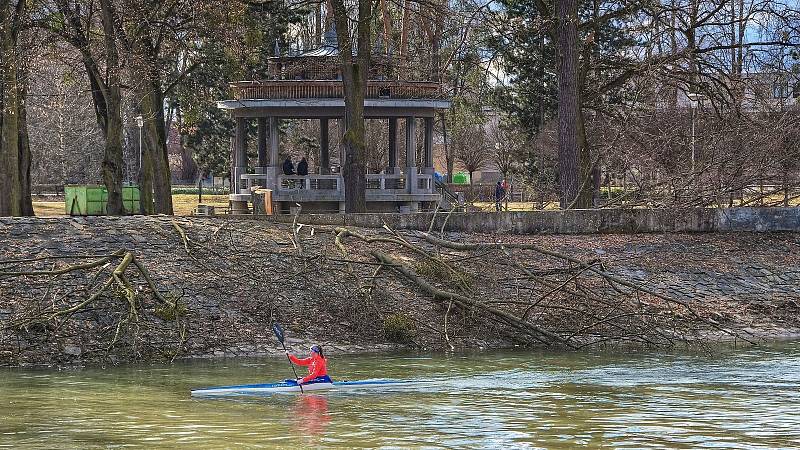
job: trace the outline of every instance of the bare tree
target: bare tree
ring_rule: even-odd
[[[27,95],[27,70],[24,56],[26,52],[20,48],[20,39],[26,20],[26,1],[22,0],[15,1],[3,0],[0,4],[0,68],[2,72],[0,79],[0,142],[0,216],[23,216],[34,215],[30,194],[30,167],[31,161],[27,127],[26,99]]]
[[[341,64],[345,101],[345,123],[346,129],[343,146],[345,156],[342,166],[346,193],[345,212],[366,212],[366,179],[365,175],[366,165],[364,101],[366,94],[367,81],[370,67],[372,4],[372,0],[358,0],[356,11],[350,11],[343,0],[331,0],[337,35]],[[354,31],[351,35],[351,22],[353,22]],[[355,19],[351,21],[351,12],[355,15]],[[354,44],[358,53],[353,54]],[[356,39],[355,44],[350,36]]]
[[[453,148],[456,159],[464,168],[469,173],[471,186],[473,183],[473,173],[487,167],[492,161],[493,156],[492,150],[488,144],[485,131],[482,126],[467,126],[462,128],[458,128],[451,133],[451,145]]]

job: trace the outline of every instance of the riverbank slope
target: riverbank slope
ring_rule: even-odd
[[[270,330],[271,321],[281,321],[291,337],[288,345],[298,352],[309,342],[321,342],[333,352],[370,350],[404,346],[433,348],[538,345],[571,348],[617,344],[663,346],[715,336],[733,338],[781,337],[800,330],[800,233],[756,233],[514,236],[449,233],[427,240],[421,233],[358,229],[346,233],[329,226],[304,226],[218,219],[154,217],[94,218],[0,219],[0,365],[77,364],[198,357],[272,354],[280,350]]]

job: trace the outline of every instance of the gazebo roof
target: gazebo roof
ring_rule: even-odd
[[[297,61],[298,59],[309,58],[335,58],[339,56],[339,53],[337,37],[335,29],[332,29],[324,34],[324,39],[321,46],[301,53],[280,56],[279,49],[276,40],[275,56],[268,58],[271,60],[277,62]]]

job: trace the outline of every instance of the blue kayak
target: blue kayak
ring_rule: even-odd
[[[212,387],[191,390],[191,396],[214,396],[237,395],[260,395],[272,393],[286,393],[301,392],[300,387],[294,380],[286,380],[282,382],[274,383],[239,385]],[[325,390],[339,390],[356,388],[377,387],[412,383],[413,381],[385,379],[374,379],[355,381],[332,381],[327,376],[323,379],[318,379],[302,385],[303,392]]]

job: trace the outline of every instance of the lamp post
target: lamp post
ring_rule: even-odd
[[[144,122],[143,117],[140,115],[135,117],[136,122],[139,129],[139,156],[138,165],[139,177],[139,181],[141,184],[142,172],[142,134]]]
[[[696,167],[696,117],[697,115],[695,111],[698,105],[702,102],[705,97],[701,94],[693,92],[686,94],[690,101],[691,115],[691,172],[693,176],[695,173]]]

